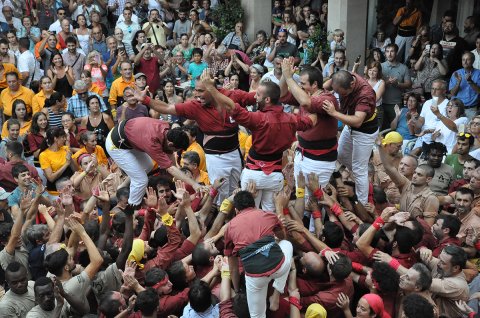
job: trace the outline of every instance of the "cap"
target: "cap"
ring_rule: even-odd
[[[0,187],[0,200],[5,200],[9,197],[11,193],[6,191],[4,188]]]
[[[387,134],[386,134],[384,138],[383,137],[382,145],[386,145],[394,143],[401,143],[403,142],[403,138],[399,133],[395,131],[392,131]]]
[[[134,76],[135,79],[137,79],[143,76],[143,77],[147,78],[147,77],[144,73],[140,72],[138,74],[137,72]]]
[[[325,318],[327,317],[327,313],[325,308],[321,305],[317,303],[313,303],[308,307],[306,311],[305,318]]]

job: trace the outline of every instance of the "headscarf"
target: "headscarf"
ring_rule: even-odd
[[[128,261],[134,260],[136,262],[139,269],[143,269],[144,265],[141,262],[144,256],[144,241],[141,239],[134,239],[132,249],[128,257]]]
[[[362,297],[362,298],[366,300],[370,307],[379,318],[391,318],[391,316],[385,311],[384,306],[383,299],[382,301],[381,297],[375,294],[367,294]]]
[[[399,133],[395,131],[391,131],[383,138],[382,145],[386,146],[385,145],[393,143],[401,143],[403,142],[403,138]]]
[[[317,303],[313,303],[308,307],[306,311],[305,318],[325,318],[327,317],[327,313],[324,307],[321,305]]]

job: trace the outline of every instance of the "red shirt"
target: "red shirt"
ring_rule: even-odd
[[[189,302],[188,296],[189,288],[185,288],[184,290],[180,292],[175,295],[161,295],[159,301],[159,306],[157,312],[157,318],[166,318],[170,315],[175,314],[179,315],[182,313],[183,309]]]
[[[167,169],[173,165],[170,155],[165,152],[166,134],[170,128],[168,123],[157,119],[146,117],[139,117],[128,120],[124,128],[126,137],[131,146],[148,154],[158,165],[162,169]]]
[[[160,84],[159,66],[157,57],[153,56],[151,59],[147,60],[142,57],[139,64],[136,68],[136,72],[138,73],[140,72],[145,74],[146,78],[147,86],[149,86],[149,90],[152,94],[159,88]]]
[[[249,111],[236,104],[232,117],[236,122],[252,131],[252,148],[259,154],[267,155],[272,154],[283,153],[284,150],[288,149],[295,140],[295,135],[297,130],[304,131],[312,127],[312,122],[310,118],[305,116],[299,116],[283,112],[283,107],[279,105],[266,107],[260,111],[254,112]]]
[[[38,172],[37,172],[36,168],[30,165],[24,161],[9,161],[0,164],[0,182],[1,186],[6,190],[4,191],[10,192],[14,190],[17,186],[17,184],[14,179],[12,173],[12,169],[14,165],[19,164],[23,164],[29,171],[32,178],[39,180]]]
[[[438,258],[444,248],[449,245],[454,245],[461,246],[461,241],[456,237],[453,238],[449,237],[443,241],[438,244],[436,248],[432,250],[432,256]]]

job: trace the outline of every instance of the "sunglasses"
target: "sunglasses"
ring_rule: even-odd
[[[462,133],[464,132],[460,133],[456,136],[461,137],[469,138],[473,136],[472,135],[468,133]]]

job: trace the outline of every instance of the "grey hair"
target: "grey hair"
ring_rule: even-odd
[[[86,88],[87,88],[87,84],[82,80],[76,80],[73,86],[74,89],[78,91],[78,90],[82,90]]]
[[[27,228],[26,231],[26,236],[28,240],[29,241],[33,244],[37,243],[35,242],[41,240],[46,232],[49,231],[48,226],[44,224],[34,224],[34,225]]]

